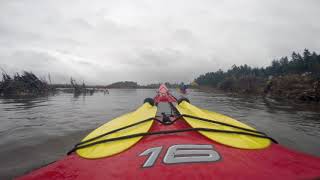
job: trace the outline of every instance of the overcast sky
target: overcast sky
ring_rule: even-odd
[[[90,84],[107,84],[115,81],[132,80],[142,84],[167,81],[172,82],[191,81],[200,74],[221,69],[226,70],[234,64],[240,65],[245,63],[254,66],[264,66],[270,64],[272,59],[291,54],[292,50],[300,52],[305,48],[320,53],[320,0],[225,0],[194,0],[190,1],[184,0],[135,0],[102,0],[0,0],[0,67],[10,73],[25,70],[44,76],[50,73],[54,83],[67,83],[71,76],[79,80],[84,80]]]

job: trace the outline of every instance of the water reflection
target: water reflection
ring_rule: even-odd
[[[11,104],[11,106],[4,107],[4,110],[8,111],[13,110],[13,111],[22,110],[33,109],[31,108],[42,106],[47,106],[47,102],[49,101],[49,97],[40,97],[36,98],[32,97],[27,97],[23,98],[13,98],[15,99],[9,98],[11,99],[7,98],[1,99],[1,104]]]

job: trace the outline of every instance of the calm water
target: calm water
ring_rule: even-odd
[[[42,166],[60,158],[76,143],[82,139],[88,132],[109,120],[120,115],[133,110],[140,105],[145,98],[154,96],[156,90],[110,90],[110,94],[96,93],[91,96],[83,96],[75,97],[71,94],[60,93],[60,94],[43,98],[4,99],[0,99],[0,179],[8,179],[25,173],[35,168]],[[190,90],[188,96],[192,103],[200,107],[219,112],[230,116],[255,127],[259,130],[265,132],[285,146],[314,155],[320,156],[320,108],[309,105],[300,105],[276,101],[271,99],[239,96],[232,96],[228,94],[203,92],[198,90]]]

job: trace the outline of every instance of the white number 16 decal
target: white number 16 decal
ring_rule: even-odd
[[[199,145],[187,144],[183,144],[181,145],[173,145],[169,147],[164,157],[163,162],[166,164],[184,163],[201,162],[212,162],[220,160],[220,156],[218,152],[214,150],[213,146],[211,145]],[[160,147],[156,147],[148,149],[141,153],[139,156],[144,156],[149,155],[148,159],[145,162],[142,167],[149,167],[153,166],[160,154],[162,149],[161,145]]]

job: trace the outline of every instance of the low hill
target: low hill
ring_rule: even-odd
[[[122,81],[120,82],[116,82],[106,86],[108,88],[137,88],[140,86],[136,83],[138,82],[128,81]]]

